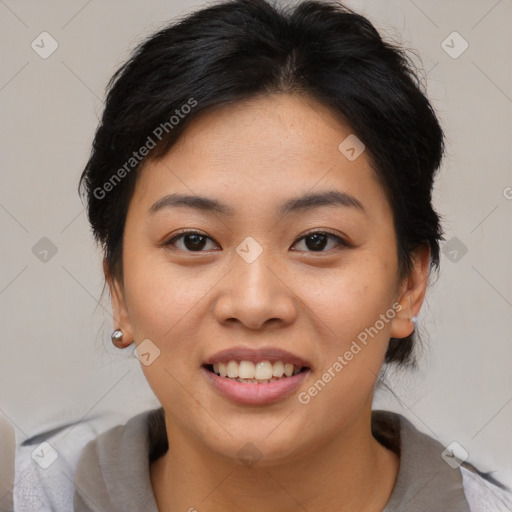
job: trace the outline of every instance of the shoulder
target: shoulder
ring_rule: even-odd
[[[512,503],[510,490],[487,474],[480,471],[468,462],[455,458],[455,465],[452,459],[447,460],[447,448],[437,440],[416,428],[408,419],[399,414],[388,411],[372,411],[372,433],[385,446],[400,454],[400,466],[396,484],[385,512],[407,509],[422,510],[443,510],[471,512],[512,512]]]
[[[119,421],[119,416],[107,415],[85,421],[81,421],[45,431],[26,440],[16,446],[15,455],[15,474],[13,494],[13,500],[15,512],[52,511],[58,512],[73,510],[74,477],[78,462],[85,446]]]
[[[494,481],[493,479],[477,470],[474,466],[465,463],[459,467],[462,476],[464,492],[471,512],[512,512],[512,494],[510,490],[498,482]]]
[[[82,512],[91,512],[99,510],[108,510],[112,512],[135,510],[142,512],[158,512],[152,488],[149,468],[151,459],[162,449],[166,449],[166,438],[163,408],[142,412],[128,420],[126,424],[117,426],[103,433],[85,446],[79,459],[74,478],[75,490],[73,496],[73,509]]]

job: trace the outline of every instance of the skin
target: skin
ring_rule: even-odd
[[[164,409],[170,450],[151,465],[151,479],[159,511],[223,511],[237,508],[247,511],[382,511],[392,492],[399,467],[399,457],[378,443],[370,433],[373,392],[390,337],[404,338],[413,332],[411,317],[419,312],[427,286],[429,249],[416,250],[412,272],[404,279],[399,279],[396,240],[391,207],[365,153],[350,162],[337,148],[352,130],[333,116],[326,107],[306,97],[276,94],[230,105],[196,118],[169,152],[162,159],[145,162],[128,210],[124,235],[122,280],[113,278],[105,267],[117,325],[124,331],[124,344],[150,339],[160,350],[160,356],[142,370]],[[349,347],[358,334],[398,303],[402,309],[306,406],[298,402],[296,392],[273,405],[239,405],[218,394],[199,371],[206,358],[216,352],[233,346],[278,347],[294,353],[309,362],[312,370],[298,391],[306,391]],[[276,210],[283,201],[306,193],[329,190],[346,192],[360,200],[365,210],[344,206],[326,206],[282,216]],[[200,194],[223,201],[236,211],[234,218],[184,207],[163,209],[151,215],[148,210],[158,200],[170,193]],[[306,232],[313,230],[331,232],[352,244],[348,248],[329,238],[319,250],[307,245]],[[248,235],[256,239],[264,252],[249,264],[235,250]],[[165,243],[182,228],[197,230],[208,236],[199,250],[186,236],[165,247]],[[254,443],[262,456],[253,467],[245,465],[236,455],[247,443]]]

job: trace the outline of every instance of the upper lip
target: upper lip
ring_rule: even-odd
[[[304,359],[290,352],[278,348],[270,347],[262,347],[257,349],[245,347],[233,347],[218,352],[207,358],[204,363],[206,365],[233,360],[238,361],[242,360],[255,362],[266,361],[272,362],[281,361],[293,364],[298,367],[306,367],[311,368],[311,364]]]

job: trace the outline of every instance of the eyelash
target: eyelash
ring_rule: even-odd
[[[350,247],[349,243],[340,237],[332,233],[325,231],[311,231],[313,232],[308,232],[296,240],[293,245],[306,238],[315,234],[326,235],[329,239],[334,240],[338,243],[339,246]],[[209,239],[213,241],[210,237],[201,232],[192,230],[185,230],[180,232],[175,235],[170,239],[162,244],[166,247],[170,246],[176,241],[188,235],[198,235]],[[185,249],[185,252],[195,253],[208,252],[203,250],[197,251],[191,251]],[[329,252],[324,250],[319,251],[304,251],[307,252],[316,253]]]

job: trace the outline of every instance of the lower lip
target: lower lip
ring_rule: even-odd
[[[220,394],[235,402],[242,404],[264,405],[278,402],[295,391],[302,383],[309,372],[309,369],[290,377],[282,378],[276,381],[267,383],[242,383],[236,380],[219,376],[203,367],[200,369],[207,379]]]

